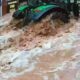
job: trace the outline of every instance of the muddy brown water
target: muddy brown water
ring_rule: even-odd
[[[79,80],[80,78],[80,41],[80,20],[77,21],[73,19],[70,20],[70,23],[67,24],[63,24],[59,22],[57,23],[52,23],[47,17],[46,19],[36,24],[33,24],[28,27],[27,26],[23,28],[16,29],[16,30],[11,27],[8,27],[0,28],[0,65],[0,80]],[[6,16],[5,15],[5,20],[7,16],[8,17],[10,15]]]

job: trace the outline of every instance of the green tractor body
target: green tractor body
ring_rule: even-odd
[[[69,16],[71,11],[73,11],[73,12],[75,16],[79,16],[79,11],[78,7],[77,0],[76,0],[72,3],[71,4],[70,0],[55,0],[47,2],[41,1],[42,2],[38,2],[38,4],[34,5],[35,4],[31,5],[29,4],[30,2],[30,0],[29,0],[27,4],[19,6],[18,10],[15,11],[13,15],[14,18],[17,19],[24,19],[22,20],[26,23],[28,23],[32,21],[36,21],[45,16],[45,15],[49,15],[47,14],[52,13],[54,18],[54,19],[59,17],[59,18],[63,20],[63,22],[68,22]],[[75,11],[73,8],[73,7],[76,9]],[[32,0],[34,1],[36,0]]]
[[[39,6],[35,8],[32,8],[30,9],[29,14],[28,14],[28,12],[24,12],[26,11],[29,10],[29,6],[28,5],[23,5],[19,7],[18,10],[16,12],[14,12],[13,16],[14,18],[20,18],[22,16],[21,14],[23,14],[23,15],[30,15],[29,17],[31,18],[32,17],[33,20],[35,20],[41,17],[44,14],[48,11],[52,9],[59,8],[59,6],[56,5],[52,5],[52,4],[44,4],[44,5]],[[18,14],[18,13],[20,13]],[[16,14],[14,15],[14,14]],[[24,14],[23,13],[24,13]],[[19,15],[20,14],[20,15]]]
[[[32,9],[31,14],[32,21],[33,20],[37,20],[41,18],[42,16],[47,14],[47,12],[53,9],[58,8],[58,6],[56,5],[44,5],[40,6],[34,9]]]

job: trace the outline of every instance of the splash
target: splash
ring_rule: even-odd
[[[63,24],[59,22],[57,23],[50,21],[49,16],[47,18],[38,23],[27,26],[23,27],[24,28],[19,28],[15,30],[13,27],[8,27],[0,28],[0,65],[0,80],[24,80],[22,79],[31,80],[54,80],[68,80],[79,79],[80,65],[80,53],[79,55],[80,49],[80,32],[79,34],[80,28],[80,21],[77,21],[73,19],[71,19],[70,23],[66,24]],[[14,27],[16,27],[15,25]]]

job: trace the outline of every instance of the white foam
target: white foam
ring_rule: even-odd
[[[57,76],[59,75],[55,73],[54,76],[54,80],[60,80],[59,76]]]

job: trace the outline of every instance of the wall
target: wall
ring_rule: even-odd
[[[4,0],[2,2],[2,15],[5,15],[7,12],[7,2],[8,1]]]
[[[17,8],[17,0],[3,0],[2,3],[2,15],[4,15],[8,13],[14,11],[12,10],[16,10],[13,8]]]

